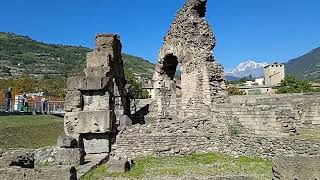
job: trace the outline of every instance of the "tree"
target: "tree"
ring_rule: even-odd
[[[17,80],[13,88],[13,90],[17,93],[30,92],[34,92],[37,88],[37,86],[38,84],[36,79],[32,79],[29,74],[25,73],[21,76],[21,78]]]
[[[126,80],[128,81],[126,82],[130,84],[129,93],[129,95],[131,99],[146,99],[150,96],[149,95],[148,91],[144,90],[143,87],[142,83],[137,81],[134,77],[133,73],[127,68],[125,68],[124,71]]]
[[[246,95],[246,93],[242,90],[241,90],[238,88],[234,86],[230,87],[228,87],[227,90],[228,94],[231,95]]]
[[[278,95],[279,94],[294,93],[298,93],[311,92],[313,91],[311,85],[308,81],[304,80],[299,80],[297,79],[293,76],[286,76],[284,80],[281,81],[281,85],[280,86],[277,90]]]

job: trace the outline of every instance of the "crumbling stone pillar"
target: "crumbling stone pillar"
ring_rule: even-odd
[[[67,84],[68,94],[67,92],[66,98],[65,111],[67,111],[64,122],[65,124],[65,133],[70,136],[77,138],[87,153],[105,153],[110,151],[110,139],[114,136],[116,120],[116,112],[119,117],[123,115],[129,115],[130,113],[129,99],[125,87],[126,84],[123,67],[123,61],[121,55],[121,50],[122,46],[118,35],[110,34],[98,34],[96,37],[96,43],[94,51],[87,54],[87,64],[85,70],[84,68],[85,77],[72,77],[68,79]],[[116,100],[120,102],[116,108],[115,104]]]
[[[220,97],[225,96],[224,75],[222,66],[216,63],[212,53],[216,40],[209,24],[204,18],[206,11],[206,6],[207,0],[188,0],[183,7],[177,14],[174,21],[171,26],[169,31],[165,38],[164,44],[160,51],[159,56],[154,75],[155,98],[158,116],[166,119],[174,118],[177,114],[176,109],[175,74],[178,63],[180,64],[181,72],[182,106],[182,117],[194,116],[194,114],[210,107],[212,103],[217,101]]]

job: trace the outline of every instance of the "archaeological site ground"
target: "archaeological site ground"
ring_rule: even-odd
[[[226,180],[269,179],[280,180],[320,180],[320,93],[281,94],[250,96],[229,96],[226,90],[224,68],[214,57],[216,38],[211,27],[205,18],[207,0],[187,0],[184,6],[179,10],[165,38],[159,53],[153,77],[154,98],[141,100],[135,104],[128,94],[129,85],[125,78],[120,36],[116,34],[98,33],[95,38],[95,49],[86,55],[86,66],[81,75],[68,78],[64,109],[66,113],[63,120],[55,119],[42,126],[31,131],[40,131],[43,127],[55,139],[59,133],[57,144],[50,148],[55,141],[45,141],[40,138],[35,146],[22,146],[26,149],[12,149],[15,143],[9,143],[1,140],[0,153],[0,180],[17,179],[21,180],[50,179],[55,180],[96,179],[115,180],[134,179],[205,180],[209,179]],[[177,96],[178,87],[175,75],[178,66],[181,71],[181,96]],[[136,106],[133,112],[132,103]],[[13,131],[21,131],[12,127]],[[46,136],[42,132],[38,136]],[[28,126],[24,124],[19,127]]]

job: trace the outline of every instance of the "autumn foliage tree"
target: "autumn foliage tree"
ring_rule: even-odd
[[[234,86],[229,87],[227,89],[228,95],[245,95],[246,94],[245,91],[241,90],[238,88]]]

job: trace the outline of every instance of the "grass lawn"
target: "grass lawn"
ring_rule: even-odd
[[[33,149],[43,147],[56,145],[57,137],[63,132],[63,118],[52,116],[44,116],[39,115],[35,116],[0,116],[0,148],[6,149],[25,148]]]
[[[131,179],[138,179],[142,178],[147,179],[152,179],[152,177],[187,177],[194,176],[198,177],[215,176],[227,176],[252,175],[257,177],[257,179],[271,179],[272,169],[272,165],[270,161],[258,158],[238,157],[229,156],[224,154],[216,153],[209,153],[207,154],[197,154],[186,156],[160,157],[147,157],[138,159],[135,161],[135,165],[132,170],[126,173],[116,174],[108,173],[105,165],[101,165],[87,174],[82,180],[92,180],[103,179],[103,177],[119,177]]]

